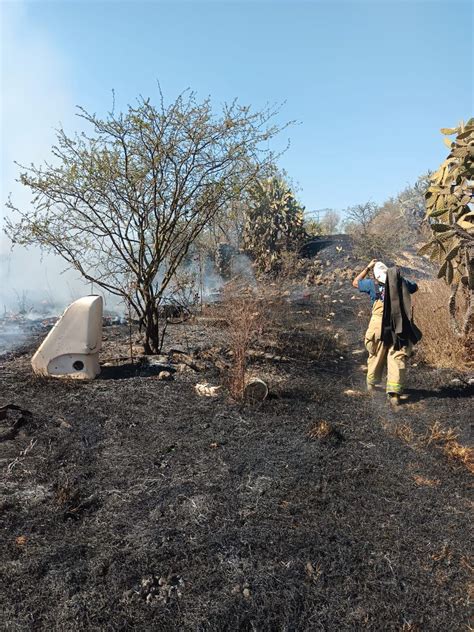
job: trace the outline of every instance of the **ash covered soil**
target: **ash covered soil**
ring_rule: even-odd
[[[3,422],[0,446],[2,469],[2,630],[93,630],[228,631],[375,630],[467,630],[470,569],[470,471],[458,459],[450,458],[432,432],[433,423],[458,429],[460,444],[468,444],[473,392],[464,377],[419,365],[411,371],[408,397],[396,411],[388,408],[382,392],[370,396],[364,392],[365,353],[361,342],[368,314],[366,300],[343,281],[287,294],[287,327],[272,347],[263,340],[251,356],[250,372],[269,381],[270,397],[258,406],[234,403],[224,388],[216,398],[199,397],[193,386],[198,383],[220,384],[227,357],[224,315],[216,307],[211,316],[171,327],[165,348],[187,351],[195,368],[180,363],[172,381],[161,381],[152,367],[114,363],[112,359],[127,354],[127,327],[104,329],[103,372],[95,381],[82,383],[34,378],[29,363],[36,342],[0,362],[0,407],[11,403],[32,414],[12,410]],[[11,433],[4,430],[10,419],[22,419]]]

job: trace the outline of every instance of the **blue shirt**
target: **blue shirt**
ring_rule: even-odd
[[[358,288],[360,292],[369,294],[372,304],[377,300],[384,301],[385,286],[381,284],[377,284],[371,279],[363,279],[358,282]],[[416,292],[418,288],[417,284],[406,279],[403,279],[407,286],[410,293],[412,294]]]

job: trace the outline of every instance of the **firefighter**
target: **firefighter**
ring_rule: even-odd
[[[394,406],[399,404],[401,394],[405,385],[407,361],[411,354],[413,345],[422,337],[411,319],[411,307],[409,295],[418,290],[417,284],[401,277],[397,268],[388,268],[383,262],[373,259],[353,281],[352,286],[369,295],[372,303],[372,315],[365,336],[365,345],[368,355],[367,389],[372,392],[377,384],[381,382],[383,369],[387,368],[386,394],[389,401]],[[366,278],[373,269],[374,279]],[[389,274],[390,285],[387,278]]]

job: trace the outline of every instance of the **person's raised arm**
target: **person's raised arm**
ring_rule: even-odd
[[[374,266],[376,262],[376,259],[373,259],[362,271],[358,276],[356,276],[352,283],[352,286],[357,289],[359,281],[365,278],[369,272]]]

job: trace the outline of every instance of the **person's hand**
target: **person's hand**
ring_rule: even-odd
[[[372,270],[375,265],[376,261],[377,261],[376,259],[372,259],[368,265],[367,268],[370,270]]]

